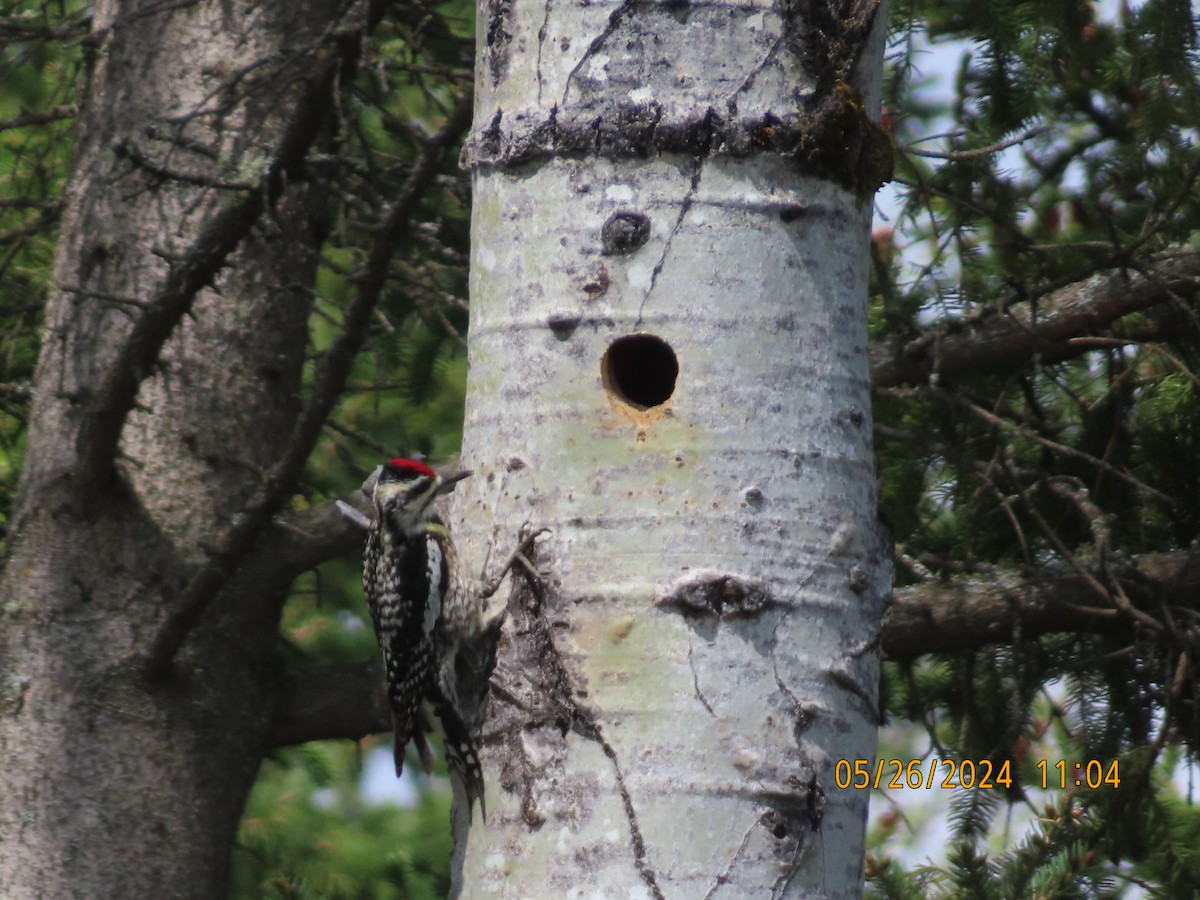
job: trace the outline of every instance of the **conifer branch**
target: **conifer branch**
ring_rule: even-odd
[[[1194,296],[1200,283],[1200,251],[1181,246],[1147,260],[1139,266],[1107,271],[1055,291],[1035,303],[1022,302],[968,324],[958,320],[946,323],[900,347],[883,345],[873,351],[872,378],[875,389],[907,385],[916,385],[973,371],[1003,369],[1018,366],[1037,356],[1048,363],[1074,357],[1092,348],[1081,337],[1111,334],[1108,329],[1121,317],[1174,300]]]

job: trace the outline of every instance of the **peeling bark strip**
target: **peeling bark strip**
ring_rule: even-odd
[[[487,128],[472,135],[463,149],[463,166],[509,168],[557,157],[580,158],[593,155],[612,160],[650,157],[657,154],[674,153],[703,157],[722,155],[737,157],[773,153],[794,158],[802,172],[833,180],[862,197],[869,196],[892,177],[892,146],[890,136],[867,117],[861,96],[850,86],[842,85],[809,115],[778,116],[770,112],[756,117],[726,119],[711,107],[702,114],[669,118],[657,103],[632,104],[609,110],[607,117],[581,113],[564,115],[555,107],[541,122],[525,117],[510,125],[499,112]]]
[[[537,34],[538,106],[510,105],[503,82],[509,70],[513,22],[511,0],[491,0],[486,29],[487,59],[497,105],[488,123],[479,124],[463,149],[463,166],[508,168],[558,157],[579,158],[593,155],[613,160],[677,153],[695,157],[777,154],[794,159],[800,171],[834,181],[863,198],[892,178],[891,138],[874,122],[857,84],[857,63],[881,4],[876,0],[856,3],[844,14],[836,3],[783,0],[766,12],[760,6],[667,4],[628,0],[612,10],[603,29],[580,56],[572,36],[549,34],[545,22]],[[714,29],[729,29],[737,33],[735,54],[706,52],[704,37]],[[688,95],[686,105],[669,102],[681,89]]]
[[[502,788],[510,792],[520,791],[522,815],[530,830],[543,826],[546,817],[538,810],[539,781],[550,776],[545,767],[536,767],[522,747],[518,733],[531,720],[552,725],[557,729],[561,746],[570,732],[598,745],[610,763],[629,829],[629,847],[638,873],[654,900],[664,900],[656,875],[648,861],[645,843],[616,750],[604,736],[599,718],[582,700],[583,692],[573,686],[569,667],[556,643],[551,614],[567,604],[547,582],[524,577],[515,581],[507,607],[513,620],[513,641],[508,656],[527,677],[522,685],[500,677],[496,700],[511,707],[508,711],[493,711],[493,718],[506,723],[485,737],[485,744],[502,746]],[[564,756],[567,748],[560,746],[560,751]]]

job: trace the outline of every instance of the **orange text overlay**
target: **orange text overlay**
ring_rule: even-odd
[[[1010,789],[1013,785],[1012,760],[993,761],[989,760],[909,759],[838,760],[835,766],[835,782],[838,788],[862,790],[897,789]],[[1084,786],[1094,789],[1104,786],[1119,787],[1119,761],[1091,760],[1080,762],[1038,760],[1035,767],[1037,774],[1032,785],[1045,789],[1064,789]]]

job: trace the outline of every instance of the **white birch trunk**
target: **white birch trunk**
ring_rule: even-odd
[[[466,559],[499,561],[524,522],[553,530],[537,544],[546,591],[514,593],[484,727],[488,820],[465,833],[460,805],[456,889],[472,897],[673,897],[854,896],[860,893],[866,794],[834,786],[835,762],[874,756],[879,622],[891,574],[876,516],[866,343],[868,203],[889,153],[863,110],[877,110],[884,14],[869,2],[835,14],[824,4],[540,4],[481,2],[475,131],[464,157],[475,171],[468,399],[463,460],[477,472],[455,495],[456,535]]]

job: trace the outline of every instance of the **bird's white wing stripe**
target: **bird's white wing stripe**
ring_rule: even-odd
[[[426,602],[423,624],[424,634],[430,634],[442,613],[442,553],[438,541],[430,536],[426,536],[427,550],[427,582],[429,591]]]

